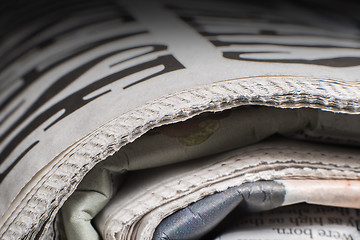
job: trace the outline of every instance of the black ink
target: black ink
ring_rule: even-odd
[[[333,48],[352,49],[360,49],[359,47],[340,46],[336,45],[312,44],[313,45],[294,44],[286,43],[288,44],[281,43],[261,42],[226,42],[218,40],[212,40],[211,43],[213,44],[217,47],[221,47],[235,45],[265,45],[276,46],[295,47],[314,48]]]
[[[21,115],[7,130],[4,134],[0,136],[0,142],[1,142],[22,123],[33,113],[42,106],[54,96],[60,92],[77,79],[83,74],[97,64],[107,58],[118,53],[140,48],[150,47],[145,45],[143,46],[139,46],[131,48],[123,49],[108,53],[105,54],[89,61],[69,72],[57,80],[28,108],[26,112]],[[164,50],[164,46],[149,46],[155,48],[141,55],[149,54],[151,52]],[[31,81],[34,81],[35,78],[31,78]],[[36,75],[35,72],[31,74]],[[1,164],[1,157],[0,162]]]
[[[40,142],[38,141],[37,141],[33,143],[18,156],[14,161],[5,171],[0,174],[0,184],[9,173],[24,156],[36,145]]]
[[[235,60],[239,60],[256,62],[279,63],[305,64],[314,65],[318,65],[330,67],[347,67],[360,66],[360,57],[340,57],[321,59],[310,60],[302,59],[252,59],[241,57],[241,54],[247,54],[270,53],[285,53],[283,52],[224,52],[223,55],[226,58]]]
[[[12,54],[14,50],[15,50],[26,43],[33,38],[42,32],[52,27],[60,21],[67,17],[71,16],[71,14],[78,13],[83,10],[88,8],[90,9],[96,7],[104,6],[104,3],[98,2],[91,2],[84,4],[78,0],[72,3],[65,1],[55,1],[51,4],[43,4],[36,8],[37,1],[33,1],[34,6],[32,11],[27,9],[23,12],[22,8],[18,7],[13,11],[15,11],[9,20],[12,24],[8,24],[11,28],[8,30],[10,31],[15,28],[17,24],[22,25],[27,25],[29,21],[32,22],[37,22],[38,28],[31,32],[22,39],[18,39],[18,41],[14,42],[12,47],[8,48],[8,51],[3,54],[2,57],[3,59],[0,66],[0,71],[4,69],[9,63],[5,61],[8,56],[11,56],[10,60],[13,60]]]
[[[171,55],[165,55],[167,56],[162,56],[158,58],[158,63],[163,65],[166,67],[161,71],[159,72],[147,77],[136,81],[122,88],[125,89],[126,89],[137,84],[149,79],[169,72],[185,68],[176,58]]]
[[[101,88],[132,74],[154,67],[161,65],[165,66],[165,68],[160,74],[171,72],[185,67],[179,63],[175,64],[176,59],[169,55],[165,56],[161,56],[156,59],[136,65],[112,74],[97,81],[81,89],[55,104],[51,107],[40,114],[35,118],[14,137],[4,148],[0,155],[0,163],[2,163],[18,145],[20,143],[32,132],[42,124],[56,114],[62,110],[66,111],[49,125],[47,129],[62,119],[81,108],[102,95],[98,95],[92,98],[84,100],[84,97]],[[147,77],[129,85],[133,85],[150,78]],[[156,49],[163,49],[165,46],[152,46]],[[160,73],[152,75],[156,77]],[[5,171],[10,172],[11,168]],[[109,92],[109,91],[102,93],[105,94]],[[156,51],[153,50],[149,52]]]
[[[129,37],[146,33],[147,32],[141,31],[142,32],[137,32],[126,34],[122,34],[118,35],[105,39],[90,43],[79,48],[74,52],[70,54],[62,59],[50,65],[42,71],[38,71],[37,69],[33,69],[27,73],[23,77],[23,85],[21,86],[3,102],[0,106],[0,111],[16,97],[24,91],[38,79],[45,74],[56,67],[72,58],[73,58],[93,49],[107,43]],[[66,74],[65,76],[56,81],[63,81],[64,78],[66,78]],[[67,86],[72,82],[70,82],[66,86]],[[58,89],[61,90],[63,89]]]
[[[216,32],[200,31],[200,34],[204,36],[204,37],[233,36],[268,36],[289,37],[296,37],[300,38],[307,37],[319,37],[331,39],[348,40],[360,40],[360,38],[356,36],[346,36],[346,37],[339,35],[335,35],[320,33],[322,34],[314,33],[297,32],[291,33],[279,33],[279,31],[277,30],[263,29],[261,30],[260,30],[256,33],[250,33],[237,31],[231,32],[220,32],[222,33]],[[225,41],[217,40],[212,40],[216,43],[217,42],[223,42]],[[219,46],[222,46],[222,43],[219,43]],[[235,44],[237,43],[239,42],[235,42]]]
[[[15,112],[22,106],[20,105],[23,105],[25,101],[24,100],[20,101],[15,107],[12,107],[14,108],[10,110],[0,122],[0,126]]]

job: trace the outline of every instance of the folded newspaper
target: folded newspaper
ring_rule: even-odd
[[[356,1],[284,1],[200,1],[93,0],[33,1],[19,0],[1,2],[0,31],[0,239],[62,239],[75,240],[110,239],[189,240],[193,239],[242,240],[329,240],[333,239],[352,240],[360,239],[360,8]]]

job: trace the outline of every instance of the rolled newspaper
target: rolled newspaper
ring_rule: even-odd
[[[360,238],[360,81],[360,52],[359,5],[350,1],[273,1],[152,1],[138,0],[108,1],[98,0],[30,1],[20,0],[2,4],[0,28],[0,42],[0,239],[262,239],[333,239],[354,240]]]

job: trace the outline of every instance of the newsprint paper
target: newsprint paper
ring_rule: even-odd
[[[360,7],[356,1],[309,1],[229,1],[93,0],[33,1],[19,0],[1,2],[0,18],[0,239],[172,239],[311,240],[360,240]]]

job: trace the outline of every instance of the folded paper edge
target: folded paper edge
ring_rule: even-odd
[[[0,237],[5,239],[15,237],[20,239],[29,236],[33,239],[40,232],[45,233],[56,214],[66,200],[72,193],[88,171],[98,163],[112,155],[123,146],[133,141],[152,128],[188,119],[203,112],[215,112],[244,105],[255,105],[270,106],[282,108],[298,108],[305,107],[319,109],[327,111],[351,114],[358,114],[360,110],[360,99],[357,93],[360,92],[360,85],[355,83],[348,83],[337,80],[290,76],[263,76],[235,79],[218,82],[170,94],[164,97],[151,101],[128,112],[107,123],[80,140],[56,158],[38,174],[31,180],[38,182],[29,189],[25,187],[4,215],[0,222]]]

